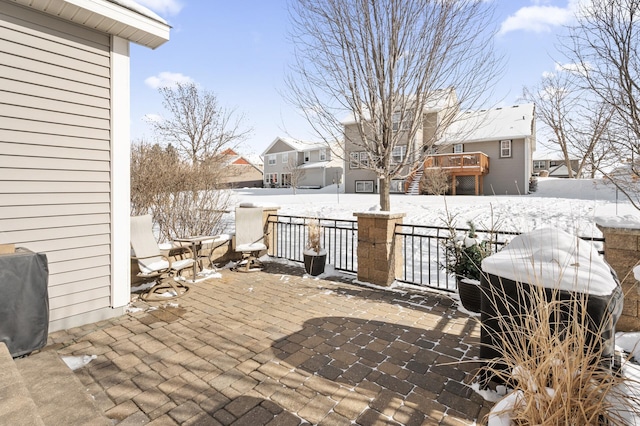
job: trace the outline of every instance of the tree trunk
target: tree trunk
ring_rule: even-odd
[[[386,178],[382,177],[379,179],[380,185],[379,191],[380,195],[380,206],[382,211],[390,211],[390,180]]]

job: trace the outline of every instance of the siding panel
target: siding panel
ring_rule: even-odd
[[[91,315],[110,306],[111,284],[111,217],[110,194],[111,187],[110,140],[110,40],[109,36],[12,4],[7,0],[0,0],[0,243],[10,243],[46,254],[49,261],[50,321],[65,325],[70,317]]]

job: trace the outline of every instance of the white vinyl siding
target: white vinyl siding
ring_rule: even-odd
[[[9,243],[48,255],[49,270],[50,331],[62,328],[76,315],[91,317],[95,312],[109,308],[111,303],[111,162],[110,37],[12,4],[4,0],[0,0],[0,243]]]

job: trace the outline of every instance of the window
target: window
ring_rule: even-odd
[[[268,155],[267,158],[268,165],[275,165],[276,163],[276,156],[274,155]]]
[[[355,184],[356,185],[355,190],[356,193],[373,193],[373,182],[374,181],[371,180],[367,181],[356,181]]]
[[[547,168],[544,160],[537,160],[533,162],[533,166],[535,170],[539,170]]]
[[[282,153],[282,163],[284,164],[288,164],[288,153]]]
[[[266,173],[264,179],[265,184],[269,184],[273,185],[277,184],[278,180],[278,174],[276,173]]]
[[[500,157],[503,158],[511,157],[511,140],[504,140],[500,141]]]
[[[310,151],[305,151],[304,154],[304,162],[306,163],[310,161],[311,154]]]
[[[403,145],[401,146],[397,146],[393,148],[392,153],[392,163],[398,163],[402,162],[405,156],[406,152],[406,147],[407,146]]]
[[[393,193],[404,193],[404,187],[405,181],[401,179],[394,179],[392,180],[391,181],[390,188],[390,192]]]
[[[392,114],[392,127],[393,131],[404,130],[408,130],[410,126],[413,119],[413,111],[405,111],[404,113],[404,117],[401,116],[403,115],[400,111]]]
[[[326,153],[326,149],[321,149],[319,153],[319,160],[322,161],[326,161],[327,157]]]
[[[350,166],[349,164],[350,169],[356,169],[360,168],[359,165],[359,152],[351,152],[350,155]]]
[[[359,158],[361,168],[362,167],[368,167],[369,163],[368,156],[366,151],[363,151],[359,153]]]
[[[463,151],[463,144],[459,143],[460,144],[454,144],[453,148],[453,152],[456,153],[462,153]]]
[[[550,161],[550,167],[554,167],[560,165],[561,162],[557,161]]]
[[[289,173],[285,173],[281,174],[281,186],[285,186],[287,187],[291,186],[291,174]]]

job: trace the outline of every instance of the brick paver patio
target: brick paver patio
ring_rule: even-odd
[[[467,386],[478,363],[458,361],[471,360],[479,353],[479,326],[476,321],[457,311],[455,303],[446,297],[425,293],[383,291],[338,281],[319,280],[304,276],[304,269],[268,262],[265,271],[249,274],[222,270],[222,277],[193,285],[191,293],[179,299],[160,304],[134,303],[143,310],[116,319],[51,334],[49,350],[55,350],[62,355],[97,355],[96,359],[76,373],[108,417],[121,425],[296,425],[300,424],[343,425],[423,424],[469,425],[480,422],[491,406]]]

